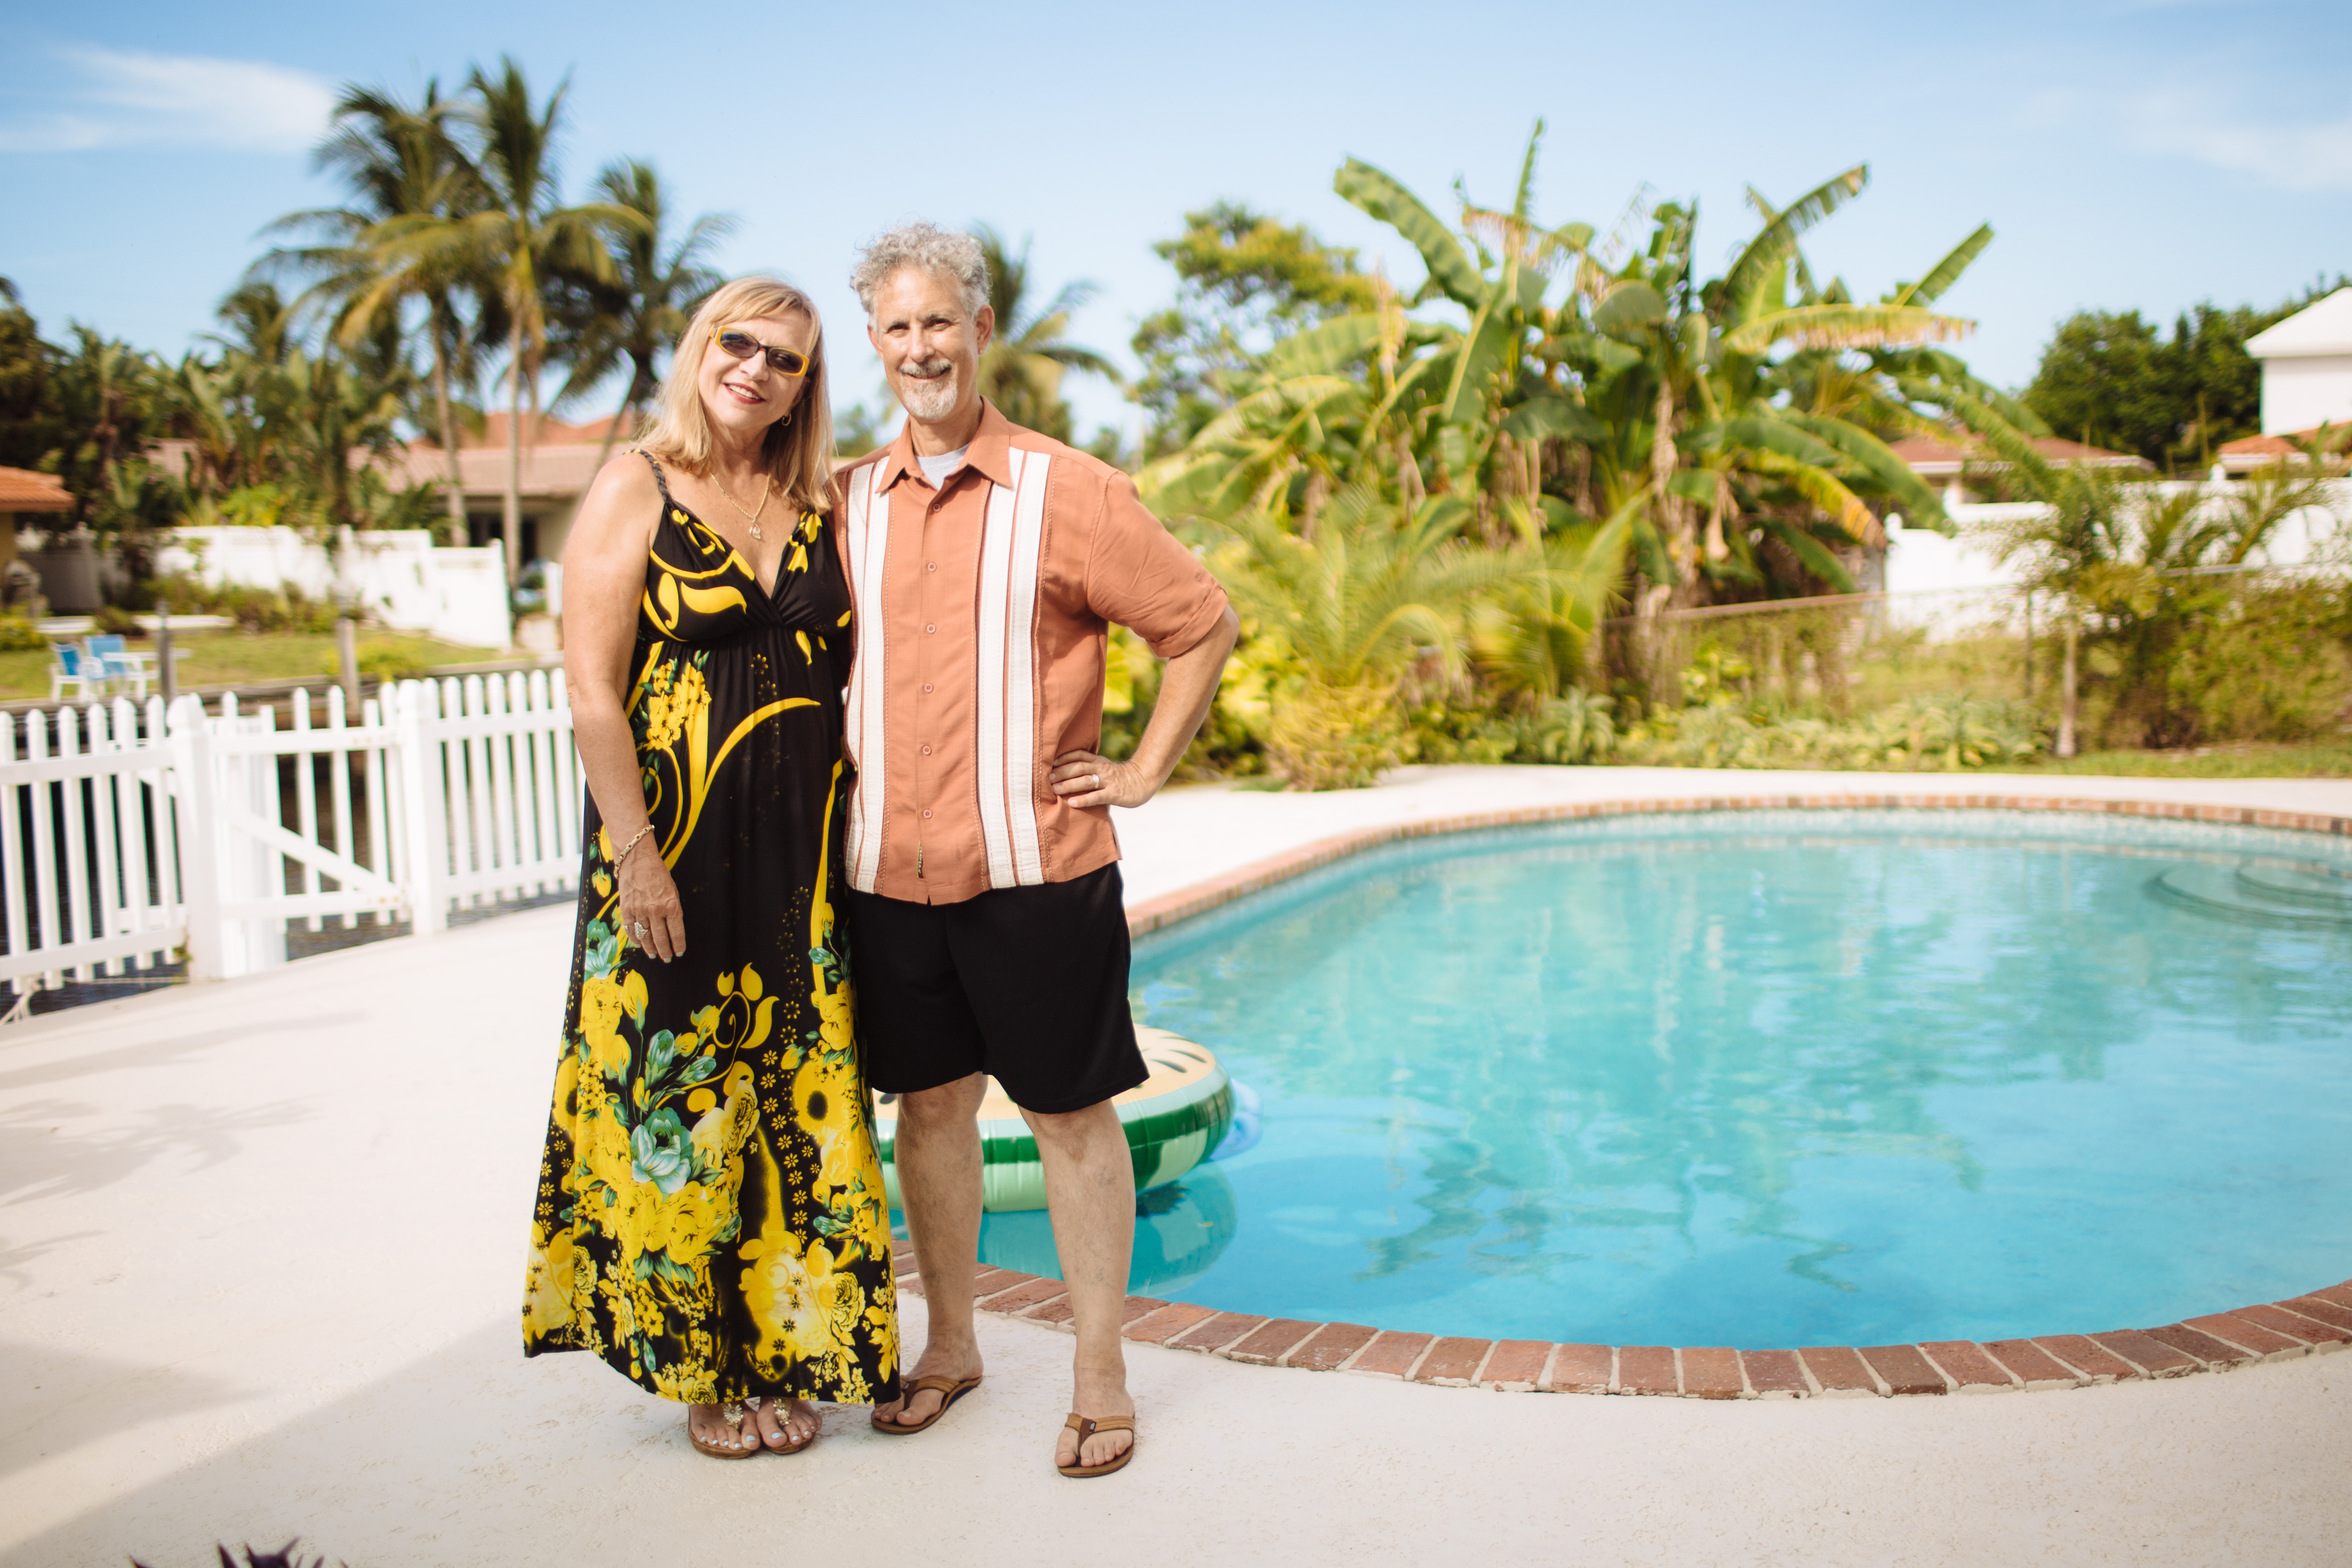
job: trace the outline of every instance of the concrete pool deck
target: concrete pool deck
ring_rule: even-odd
[[[1202,1562],[1412,1562],[1497,1552],[1576,1563],[2337,1563],[2352,1522],[2352,1355],[2314,1356],[2212,1374],[1992,1398],[1740,1400],[1535,1397],[1253,1365],[1146,1345],[1130,1352],[1143,1433],[1134,1466],[1099,1488],[1066,1488],[1045,1462],[1064,1404],[1067,1338],[1041,1324],[983,1317],[991,1380],[936,1430],[910,1442],[867,1432],[860,1411],[828,1411],[825,1441],[794,1458],[720,1466],[687,1448],[678,1415],[583,1356],[521,1361],[515,1321],[524,1217],[538,1157],[572,911],[546,908],[420,941],[383,942],[226,984],[175,989],[43,1016],[0,1032],[0,1340],[10,1418],[0,1436],[0,1562],[210,1564],[214,1540],[273,1547],[297,1532],[329,1558],[360,1566],[897,1555],[982,1564],[1171,1556]],[[1405,770],[1381,789],[1320,797],[1185,788],[1121,819],[1132,904],[1166,897],[1335,835],[1420,821],[1633,800],[1916,794],[1948,790],[2352,816],[2352,783],[1462,768]]]

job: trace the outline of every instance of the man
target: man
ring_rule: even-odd
[[[975,241],[921,224],[887,233],[864,251],[852,276],[889,387],[908,416],[895,443],[841,473],[842,549],[854,596],[857,647],[848,698],[848,750],[857,778],[847,817],[848,920],[866,1075],[874,1089],[898,1096],[894,1158],[928,1310],[928,1340],[901,1401],[875,1412],[880,1431],[921,1432],[982,1376],[972,1312],[983,1160],[974,1116],[991,1075],[1020,1107],[1037,1142],[1076,1336],[1071,1422],[1056,1436],[1055,1466],[1066,1476],[1105,1475],[1125,1465],[1136,1441],[1119,1334],[1135,1221],[1132,1163],[1112,1098],[1146,1079],[1127,1004],[1129,948],[1110,806],[1140,806],[1163,784],[1207,712],[1239,625],[1216,581],[1141,505],[1128,478],[1092,457],[1011,423],[979,396],[976,373],[994,330],[984,258]],[[1108,623],[1127,625],[1169,661],[1152,718],[1131,759],[1117,763],[1097,753]]]

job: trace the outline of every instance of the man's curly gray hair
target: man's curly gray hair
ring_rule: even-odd
[[[949,279],[957,285],[966,311],[974,317],[988,302],[989,277],[985,258],[980,244],[969,235],[945,230],[926,221],[902,226],[878,237],[860,250],[850,281],[870,319],[878,291],[901,269],[912,268]]]

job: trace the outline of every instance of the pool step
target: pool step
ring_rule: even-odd
[[[2352,876],[2321,869],[2241,867],[2236,875],[2237,883],[2252,896],[2273,903],[2281,902],[2311,907],[2339,914],[2352,914]]]
[[[2162,901],[2210,917],[2279,929],[2320,930],[2352,930],[2352,877],[2319,868],[2284,868],[2273,865],[2242,865],[2234,868],[2200,864],[2175,867],[2150,879],[2148,891]]]

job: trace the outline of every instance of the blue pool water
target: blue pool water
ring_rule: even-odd
[[[1421,840],[1359,857],[1138,942],[1131,994],[1137,1018],[1210,1045],[1261,1106],[1255,1142],[1145,1199],[1136,1289],[1237,1310],[1479,1336],[1756,1347],[1995,1337],[2149,1324],[2304,1291],[2352,1271],[2352,871],[2347,847],[2311,836],[2032,814],[1865,811],[1633,817]],[[982,1248],[992,1262],[1054,1273],[1045,1215],[990,1216]]]

